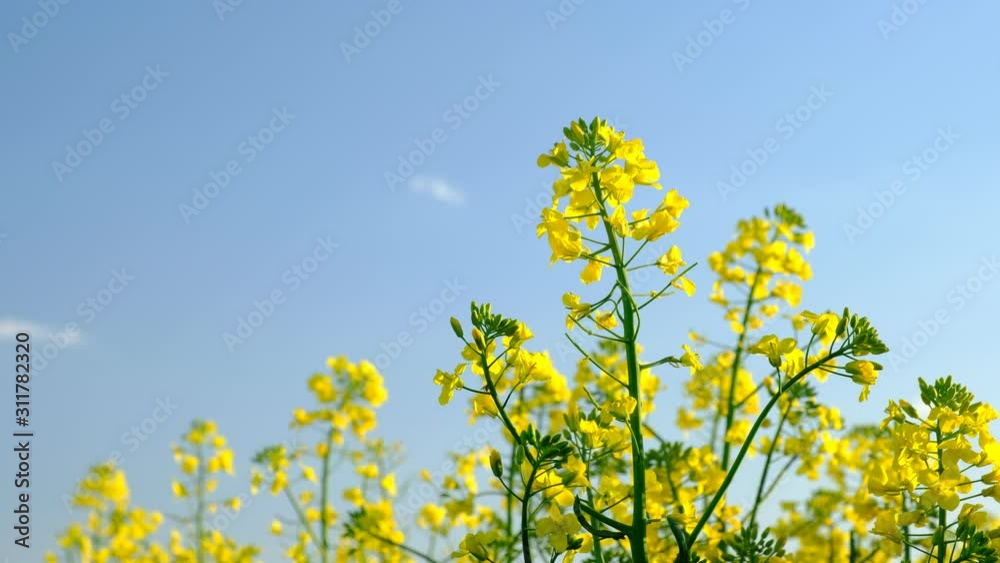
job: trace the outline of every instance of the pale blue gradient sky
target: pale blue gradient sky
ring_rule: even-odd
[[[999,251],[995,219],[1000,203],[997,187],[997,4],[928,1],[885,38],[878,23],[893,14],[892,0],[823,4],[714,1],[691,4],[582,2],[564,21],[549,22],[558,2],[469,3],[409,1],[350,61],[342,49],[388,2],[273,4],[244,2],[220,21],[209,0],[178,5],[69,2],[28,41],[3,47],[4,95],[0,218],[0,326],[37,326],[35,341],[73,321],[82,327],[78,342],[59,352],[34,379],[34,544],[46,548],[69,519],[61,500],[88,465],[120,449],[139,504],[172,510],[170,444],[196,416],[214,417],[237,451],[242,488],[254,450],[285,438],[290,411],[306,401],[304,379],[332,354],[373,358],[404,330],[411,343],[384,370],[391,399],[382,412],[380,433],[406,443],[411,467],[438,466],[446,448],[470,433],[460,409],[437,406],[433,370],[456,364],[458,349],[445,318],[466,315],[468,300],[485,300],[534,327],[540,348],[563,343],[561,292],[578,287],[576,267],[547,267],[549,250],[518,217],[553,177],[533,164],[571,118],[601,114],[645,140],[648,155],[659,162],[665,181],[692,201],[674,238],[689,260],[701,260],[728,239],[736,220],[781,201],[800,209],[816,232],[815,280],[807,286],[805,305],[812,309],[850,307],[869,316],[895,349],[941,309],[949,321],[903,366],[886,374],[869,403],[856,407],[857,387],[834,381],[822,393],[858,421],[876,420],[887,397],[915,394],[914,377],[955,373],[986,400],[998,401],[992,357],[1000,280],[984,280],[969,301],[950,293]],[[691,276],[702,288],[695,299],[672,298],[643,324],[649,354],[675,351],[689,328],[703,329],[725,338],[717,309],[706,303],[711,274],[700,267]],[[231,352],[222,337],[276,289],[284,299],[261,327]],[[771,138],[773,153],[737,192],[723,199],[716,184]],[[844,228],[899,178],[905,191],[862,235],[849,237]],[[51,165],[104,121],[109,132],[79,166],[58,178]],[[388,187],[385,176],[425,138],[435,149],[415,170],[421,181]],[[134,452],[121,438],[167,398],[179,406]],[[260,500],[228,530],[245,539],[257,538],[281,503]],[[185,218],[179,207],[227,165],[238,171],[200,213]],[[908,163],[949,127],[958,137],[918,179]],[[40,6],[31,0],[0,5],[3,33],[18,33]],[[675,59],[727,8],[731,13],[700,53],[680,69]],[[785,116],[809,101],[813,87],[831,92],[789,136]],[[663,372],[669,390],[653,421],[668,428],[682,373]],[[318,236],[338,244],[307,278],[293,270],[316,251]],[[156,65],[165,75],[148,78],[133,108],[114,100],[140,86]],[[246,137],[273,125],[273,142],[251,150]],[[103,291],[121,269],[134,278],[118,293]],[[434,302],[450,284],[461,287],[450,305]],[[4,526],[0,554],[10,554],[10,527]],[[472,112],[452,107],[479,93]],[[107,302],[99,313],[88,298]]]

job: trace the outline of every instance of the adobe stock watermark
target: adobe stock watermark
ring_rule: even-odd
[[[441,464],[435,471],[430,472],[430,482],[424,481],[415,487],[410,487],[406,495],[397,502],[396,509],[400,511],[400,516],[403,521],[410,521],[414,519],[426,503],[438,501],[441,491],[441,484],[446,476],[453,476],[458,467],[450,455]],[[451,448],[447,451],[461,457],[485,448],[498,439],[503,427],[502,423],[498,418],[485,417],[482,421],[473,431],[454,443]]]
[[[401,0],[389,0],[385,7],[370,11],[370,19],[362,25],[354,27],[354,33],[351,42],[341,41],[340,48],[346,62],[350,64],[355,56],[360,55],[362,51],[392,23],[394,16],[398,15],[403,11],[404,7]]]
[[[209,533],[217,531],[221,533],[226,531],[253,503],[256,496],[248,491],[241,492],[235,496],[239,503],[235,508],[226,502],[219,503],[215,511],[208,515],[208,520],[205,524],[205,530]],[[269,476],[274,474],[269,471]]]
[[[288,295],[294,293],[300,289],[303,283],[313,275],[323,263],[330,259],[335,249],[341,245],[332,241],[330,235],[322,237],[317,237],[315,245],[310,253],[283,272],[281,277],[282,287],[274,289],[262,300],[253,301],[251,310],[246,314],[237,317],[235,329],[231,332],[223,332],[222,339],[230,353],[234,353],[237,347],[243,344],[269,319],[274,315],[278,307],[286,303]]]
[[[849,242],[854,243],[857,238],[873,227],[877,220],[885,214],[907,190],[909,186],[918,182],[927,171],[947,152],[952,148],[960,136],[952,131],[951,126],[937,129],[936,136],[932,143],[918,153],[913,155],[902,164],[901,171],[902,177],[892,181],[886,190],[877,190],[872,194],[875,200],[865,206],[856,208],[858,213],[853,222],[844,223],[843,228]]]
[[[200,188],[194,188],[190,203],[182,203],[178,205],[178,212],[186,224],[190,224],[192,217],[200,215],[231,183],[233,179],[243,173],[243,165],[249,164],[257,158],[295,118],[296,114],[291,114],[285,106],[280,109],[273,108],[271,117],[267,124],[256,132],[246,137],[235,149],[237,154],[241,158],[231,159],[217,171],[213,170],[208,173],[209,181]]]
[[[125,453],[134,453],[142,446],[179,407],[167,397],[162,399],[158,398],[154,401],[154,406],[149,416],[144,418],[136,424],[132,425],[120,435],[120,442],[124,449],[113,449],[104,460],[113,463],[116,468],[120,468],[124,466],[126,459]],[[71,512],[74,507],[72,501],[74,496],[65,494],[61,497],[67,512]],[[89,474],[77,481],[77,488],[83,483],[92,478],[93,474]]]
[[[100,313],[110,306],[125,289],[136,279],[135,275],[130,275],[125,268],[111,270],[111,278],[105,285],[93,295],[80,302],[75,309],[77,316],[82,319],[82,325],[88,325],[94,321]],[[46,335],[50,341],[40,347],[34,357],[32,367],[35,372],[42,372],[63,350],[79,341],[81,333],[81,325],[76,322],[72,321],[66,323],[60,331]]]
[[[395,171],[386,170],[383,175],[387,186],[391,191],[395,191],[396,186],[403,183],[414,175],[417,170],[448,138],[448,134],[443,127],[436,127],[425,139],[418,138],[414,140],[415,149],[406,154],[398,155],[398,164]],[[501,84],[493,79],[493,74],[478,77],[478,83],[471,94],[447,108],[442,115],[442,120],[450,126],[451,131],[457,131],[480,107],[481,103],[489,99]]]
[[[206,527],[209,532],[216,530],[223,532],[242,515],[253,503],[258,494],[251,493],[249,489],[246,493],[241,493],[235,496],[240,502],[238,510],[224,503],[218,507],[217,513],[206,523]],[[284,441],[279,444],[287,451],[302,451],[310,447],[298,438],[294,438],[289,441]],[[275,479],[276,471],[267,465],[260,465],[254,464],[263,477],[264,482],[271,482]]]
[[[736,22],[738,12],[725,8],[719,12],[718,17],[701,21],[703,29],[693,35],[688,35],[684,52],[674,51],[672,57],[678,72],[684,72],[684,67],[692,64],[709,49],[728,27]],[[740,12],[744,11],[751,5],[751,0],[730,0]]]
[[[239,502],[239,508],[235,509],[227,503],[220,503],[215,512],[209,515],[209,519],[205,526],[206,532],[211,533],[217,531],[221,533],[226,531],[238,518],[241,514],[245,513],[246,509],[253,504],[253,500],[256,495],[253,495],[248,492],[242,492],[235,497]]]
[[[61,13],[62,7],[69,4],[72,0],[40,0],[36,3],[39,9],[30,15],[21,18],[21,26],[17,32],[8,32],[7,37],[14,54],[18,54],[23,46],[27,44],[57,16]]]
[[[553,189],[551,183],[547,183],[543,182],[541,190],[532,197],[524,197],[524,206],[519,212],[510,214],[510,219],[516,233],[520,234],[526,229],[534,233],[536,228],[541,221],[541,215],[542,209],[549,208],[553,205]]]
[[[905,25],[909,22],[911,17],[917,13],[928,0],[903,0],[902,2],[893,4],[891,13],[888,19],[879,19],[877,23],[879,30],[885,41],[889,40],[892,34],[896,33]]]
[[[65,156],[60,160],[52,160],[51,167],[57,179],[62,184],[66,175],[76,170],[83,162],[89,156],[105,141],[107,136],[115,131],[116,125],[110,116],[101,119],[93,129],[84,128],[81,132],[82,139],[74,144],[65,146]],[[110,104],[110,112],[116,116],[119,122],[124,121],[146,100],[150,93],[158,88],[169,74],[161,69],[159,64],[145,66],[145,74],[137,85],[114,99]]]
[[[584,4],[588,0],[561,0],[555,10],[546,10],[544,15],[550,27],[554,31],[560,25],[568,20],[568,18],[575,14],[578,7]]]
[[[444,280],[442,289],[436,297],[420,307],[408,317],[408,321],[410,329],[402,330],[390,342],[380,342],[380,352],[375,355],[373,362],[379,370],[385,370],[391,365],[393,361],[399,358],[405,349],[413,345],[415,336],[422,334],[428,329],[431,324],[442,318],[447,310],[468,288],[455,278]]]
[[[776,121],[774,128],[779,137],[772,136],[765,139],[759,146],[750,148],[746,151],[748,158],[739,164],[731,167],[731,172],[728,181],[717,181],[716,186],[723,201],[727,200],[730,194],[734,194],[742,187],[769,162],[770,157],[780,151],[783,142],[792,139],[801,128],[814,117],[816,113],[827,104],[829,100],[835,93],[827,90],[825,84],[811,87],[810,93],[805,102],[792,111],[787,113]]]
[[[919,321],[917,330],[902,339],[901,345],[893,347],[883,363],[894,369],[903,366],[911,360],[952,320],[951,315],[961,310],[974,300],[1000,272],[1000,260],[996,254],[982,257],[974,273],[952,288],[947,294],[945,298],[950,307],[940,307],[930,317]]]
[[[243,0],[213,0],[212,6],[221,23],[227,15],[235,11],[243,2]]]

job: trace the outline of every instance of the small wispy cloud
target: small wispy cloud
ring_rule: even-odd
[[[414,176],[408,183],[409,190],[414,193],[427,195],[435,200],[448,205],[457,206],[463,205],[465,201],[465,194],[460,190],[450,185],[442,178],[422,176]]]
[[[43,324],[31,321],[18,320],[10,317],[0,318],[0,339],[14,338],[18,333],[25,332],[35,337],[52,335],[56,332],[53,328]],[[80,341],[80,334],[79,330],[73,331],[60,330],[62,338],[69,345],[77,345]]]

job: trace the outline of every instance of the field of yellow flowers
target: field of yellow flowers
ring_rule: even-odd
[[[645,156],[643,144],[597,118],[572,122],[536,164],[557,169],[550,206],[542,211],[537,233],[551,246],[552,261],[577,266],[585,290],[564,293],[567,337],[580,354],[573,373],[559,373],[546,351],[533,349],[531,328],[486,304],[472,303],[468,318],[450,320],[456,339],[454,358],[427,381],[440,387],[439,403],[474,424],[487,419],[503,426],[503,440],[467,454],[454,454],[453,473],[437,479],[428,471],[419,476],[438,496],[412,512],[400,506],[399,446],[374,437],[378,412],[390,398],[373,363],[331,356],[327,371],[306,380],[315,402],[290,414],[295,446],[264,446],[252,456],[251,492],[284,497],[287,507],[262,534],[279,536],[287,559],[296,562],[541,562],[656,563],[709,561],[788,562],[1000,562],[994,542],[999,535],[988,512],[1000,496],[1000,446],[988,430],[998,413],[950,377],[919,382],[920,404],[890,400],[880,426],[849,427],[837,406],[822,402],[824,386],[855,385],[863,402],[883,369],[875,358],[889,351],[868,319],[842,306],[824,311],[801,311],[802,284],[813,275],[807,257],[815,242],[804,218],[784,204],[739,222],[731,241],[706,261],[716,278],[707,298],[719,307],[733,334],[711,338],[694,332],[667,357],[648,357],[640,343],[642,320],[665,301],[701,295],[686,276],[694,267],[675,244],[651,263],[642,262],[646,246],[677,231],[688,202],[678,190],[668,190],[653,210],[632,207],[634,190],[661,190],[659,166]],[[110,463],[93,467],[73,497],[81,518],[66,528],[48,561],[186,563],[260,561],[254,538],[230,538],[208,523],[217,510],[240,511],[240,499],[219,497],[217,487],[250,452],[233,453],[214,422],[199,419],[172,449],[178,472],[171,489],[185,510],[177,519],[132,504],[124,471]],[[670,369],[688,373],[674,431],[646,423],[663,387],[659,374]],[[750,455],[760,460],[747,503],[729,503],[736,474],[745,479]],[[633,291],[629,277],[643,267],[662,271],[662,289],[643,294]],[[812,481],[812,492],[803,498],[783,498],[781,485],[793,477]],[[361,484],[337,488],[333,470],[344,462],[353,467]],[[764,504],[777,501],[780,511],[765,519]]]

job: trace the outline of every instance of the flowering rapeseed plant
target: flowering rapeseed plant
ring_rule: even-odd
[[[215,496],[220,474],[233,475],[233,454],[212,421],[194,421],[180,443],[172,446],[174,458],[182,474],[172,484],[173,495],[187,507],[188,513],[173,518],[178,527],[170,530],[166,546],[156,536],[164,520],[163,514],[129,507],[129,490],[123,471],[108,463],[95,466],[80,484],[72,505],[88,509],[87,525],[74,524],[60,537],[59,544],[67,552],[67,559],[84,563],[99,563],[111,561],[153,563],[250,563],[260,550],[252,545],[241,545],[210,525],[210,516],[220,510],[220,502]],[[241,505],[238,497],[220,501],[229,511],[238,512]],[[46,556],[52,562],[59,560],[53,553]]]
[[[67,555],[81,562],[104,561],[127,561],[139,563],[157,563],[170,561],[167,551],[153,539],[153,535],[164,519],[161,513],[130,507],[130,491],[124,472],[109,463],[93,466],[86,477],[79,483],[72,501],[73,507],[84,509],[88,512],[84,523],[74,523],[59,537],[59,545]],[[55,555],[50,553],[45,558],[52,563],[57,560]]]
[[[571,374],[560,373],[547,352],[533,349],[531,328],[485,304],[472,303],[468,320],[451,319],[460,358],[432,376],[442,407],[463,400],[471,424],[493,423],[503,438],[449,455],[445,473],[422,472],[415,487],[420,504],[401,506],[405,485],[395,475],[402,449],[375,436],[378,409],[389,399],[381,376],[370,362],[335,357],[306,383],[316,402],[291,414],[295,441],[266,447],[255,455],[250,490],[283,497],[288,507],[269,527],[294,562],[575,562],[620,563],[730,561],[771,562],[999,562],[990,505],[1000,498],[1000,447],[988,429],[998,413],[949,378],[919,383],[922,406],[892,400],[880,427],[847,427],[839,409],[821,401],[821,388],[830,381],[858,386],[865,402],[883,367],[874,358],[889,351],[868,319],[844,309],[815,312],[800,310],[804,283],[813,276],[807,257],[815,243],[803,217],[784,204],[738,223],[734,238],[706,261],[716,278],[708,297],[729,324],[731,342],[691,332],[690,341],[664,350],[640,345],[641,319],[665,298],[695,295],[688,259],[675,243],[649,257],[650,245],[677,232],[689,203],[677,190],[663,190],[658,165],[646,157],[643,143],[596,119],[574,121],[536,164],[558,169],[550,206],[542,210],[537,234],[546,238],[553,262],[578,263],[580,282],[595,294],[571,291],[562,296],[568,340],[581,355]],[[87,561],[252,561],[259,552],[205,528],[204,514],[218,506],[212,495],[217,474],[231,472],[233,456],[210,422],[196,422],[174,454],[183,477],[172,485],[176,495],[194,506],[164,548],[156,538],[163,516],[130,507],[123,472],[108,464],[93,469],[98,478],[81,487],[76,504],[89,510],[87,525],[73,524],[60,540],[68,555]],[[683,375],[675,433],[652,427],[649,417],[665,387],[660,371],[677,369]],[[643,267],[662,272],[662,284],[648,294],[634,290],[634,272]],[[817,484],[805,499],[781,498],[789,480]],[[734,503],[727,495],[738,474],[749,480],[750,499]],[[652,209],[634,205],[657,191],[662,194]],[[766,523],[767,503],[780,510]],[[744,464],[751,456],[759,459],[759,469]]]

